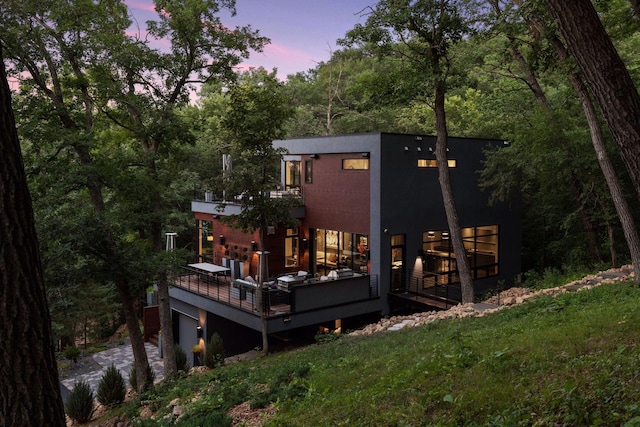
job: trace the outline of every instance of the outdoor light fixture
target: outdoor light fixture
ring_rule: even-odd
[[[201,326],[199,324],[196,329],[197,333],[197,338],[199,339],[203,338],[203,330]]]
[[[302,246],[303,250],[307,250],[308,248],[308,240],[307,238],[303,238],[302,241]]]
[[[417,151],[420,152],[422,151],[421,147],[417,147]]]
[[[415,140],[417,141],[421,141],[422,139],[422,137],[420,136],[415,136]]]
[[[361,155],[362,158],[369,158],[370,154],[369,152],[362,152]]]
[[[431,152],[433,152],[433,148],[432,147],[428,147],[428,151]]]
[[[319,155],[317,154],[311,154],[309,157],[312,159],[318,159],[319,157]]]
[[[409,149],[409,147],[408,146],[404,146],[404,151],[408,151]]]
[[[257,244],[253,239],[251,242],[251,250],[255,252],[256,250],[257,252]]]
[[[221,234],[220,233],[219,239],[219,243],[220,245],[224,245],[225,243],[225,237]]]

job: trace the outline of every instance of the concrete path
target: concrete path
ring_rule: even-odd
[[[125,344],[97,353],[93,354],[93,360],[99,367],[93,371],[75,377],[67,378],[61,381],[62,385],[67,389],[71,391],[77,382],[84,381],[88,382],[94,393],[96,392],[100,381],[107,368],[114,364],[121,373],[125,381],[126,388],[129,388],[129,373],[134,360],[131,346],[129,340],[126,340]],[[149,363],[155,374],[155,381],[157,382],[163,379],[164,369],[162,358],[160,359],[157,346],[150,343],[145,343],[145,346]]]

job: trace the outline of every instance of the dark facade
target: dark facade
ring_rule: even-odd
[[[338,328],[342,319],[370,315],[384,315],[406,306],[418,308],[439,307],[457,303],[461,297],[456,269],[456,256],[449,245],[448,232],[434,153],[436,137],[380,133],[369,134],[306,138],[273,142],[275,146],[287,149],[282,171],[282,182],[285,193],[300,195],[303,205],[295,214],[300,220],[300,227],[288,230],[273,228],[268,234],[264,250],[269,251],[269,271],[275,277],[305,271],[309,280],[286,290],[287,312],[269,319],[270,334],[327,324]],[[468,259],[472,266],[476,295],[494,288],[500,283],[510,286],[520,271],[520,200],[488,206],[488,196],[478,187],[478,172],[481,168],[485,150],[507,147],[504,141],[460,138],[448,138],[448,155],[451,178]],[[242,278],[256,273],[258,258],[254,253],[256,237],[227,229],[216,220],[219,216],[233,213],[233,205],[221,213],[214,210],[218,202],[194,201],[192,209],[202,228],[212,227],[201,240],[200,260],[227,266],[232,259],[243,264],[242,271],[233,274]],[[253,320],[231,307],[221,307],[174,288],[172,297],[182,312],[192,310],[203,322],[215,316],[225,318],[252,330],[260,330],[255,313],[248,313]]]

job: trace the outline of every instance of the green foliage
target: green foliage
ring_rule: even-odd
[[[213,368],[224,364],[225,352],[222,338],[216,331],[210,338],[206,345],[204,363],[206,367]]]
[[[88,383],[84,381],[80,381],[74,385],[73,389],[69,395],[65,407],[66,415],[75,422],[81,424],[88,422],[91,418],[94,411],[94,395]]]
[[[112,364],[104,373],[99,383],[96,398],[103,406],[110,406],[122,403],[124,401],[126,394],[126,390],[124,378],[118,369]]]
[[[132,390],[136,391],[138,390],[137,377],[137,369],[134,364],[132,364],[129,371],[129,383],[132,389]]]
[[[176,423],[176,427],[193,427],[210,426],[231,427],[233,424],[233,419],[221,412],[211,412],[213,413],[194,415],[188,414],[183,417]]]
[[[178,343],[174,347],[174,355],[176,362],[177,370],[180,372],[187,372],[190,366],[188,361],[186,352],[185,352]]]
[[[76,346],[74,345],[70,345],[66,347],[65,348],[63,352],[65,358],[71,361],[76,362],[77,362],[81,354],[81,350]]]
[[[133,363],[130,368],[129,375],[129,383],[132,389],[132,390],[137,391],[138,389],[137,376],[137,369]],[[153,385],[154,381],[155,383],[155,373],[151,367],[149,365],[148,372],[148,377]]]
[[[640,352],[634,337],[638,334],[640,293],[634,283],[621,283],[550,297],[540,297],[488,316],[435,322],[421,327],[363,337],[345,336],[337,341],[276,354],[256,360],[229,365],[195,376],[184,377],[172,385],[159,386],[144,396],[143,402],[158,411],[159,420],[170,402],[178,396],[185,403],[185,419],[201,420],[208,416],[222,417],[232,407],[248,400],[254,409],[277,403],[278,412],[268,425],[283,426],[325,425],[381,425],[423,425],[426,416],[430,425],[622,425],[632,425],[640,414],[637,404],[640,392],[636,379],[640,372],[637,362]]]

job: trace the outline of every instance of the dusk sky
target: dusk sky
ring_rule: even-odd
[[[251,57],[244,65],[254,67],[261,66],[269,70],[277,68],[279,77],[284,80],[287,75],[314,68],[318,62],[329,60],[330,52],[340,49],[335,42],[358,23],[364,23],[366,19],[358,14],[368,6],[376,4],[376,0],[236,0],[237,15],[231,18],[228,13],[222,15],[224,24],[230,27],[249,25],[271,40],[271,44],[266,47],[262,53],[253,53]],[[142,29],[146,20],[155,18],[152,0],[126,0]]]

